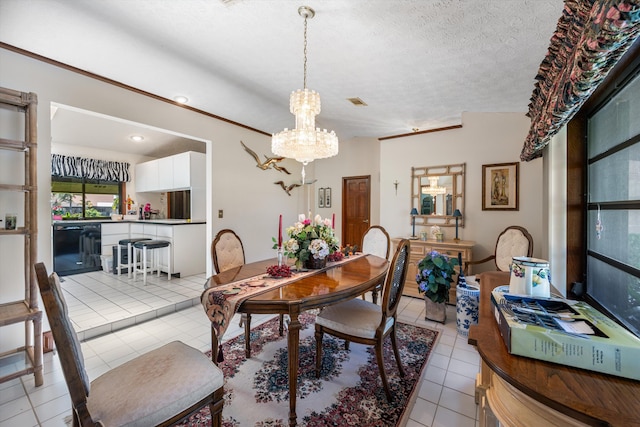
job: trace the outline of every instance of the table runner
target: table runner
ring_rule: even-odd
[[[335,262],[328,262],[326,267],[317,270],[299,271],[292,271],[292,276],[287,278],[272,278],[265,273],[246,279],[235,281],[227,284],[210,287],[211,279],[210,277],[205,284],[205,290],[201,296],[201,302],[206,313],[210,320],[219,343],[227,328],[231,319],[235,314],[238,306],[245,300],[253,296],[269,291],[305,277],[313,275],[336,267],[365,255],[359,253]]]

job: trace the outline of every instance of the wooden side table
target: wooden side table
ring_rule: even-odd
[[[476,381],[476,401],[480,406],[480,427],[515,426],[618,426],[622,427],[640,426],[640,382],[628,379],[510,354],[500,334],[493,312],[490,296],[494,287],[509,284],[509,274],[504,272],[488,272],[478,275],[481,289],[480,300],[479,323],[470,328],[469,343],[476,346],[482,360],[481,369]]]

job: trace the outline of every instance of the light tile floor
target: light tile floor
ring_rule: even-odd
[[[83,275],[67,276],[63,286],[74,324],[83,336],[82,346],[88,374],[92,380],[106,371],[145,352],[174,340],[180,340],[203,351],[210,349],[210,324],[198,302],[204,281],[204,276],[167,280],[165,275],[144,287],[140,284],[132,284],[124,275],[120,278],[100,272]],[[478,427],[478,410],[474,400],[475,377],[479,369],[479,356],[473,347],[467,344],[467,338],[456,334],[455,307],[447,306],[447,321],[444,325],[424,320],[424,301],[403,296],[399,313],[399,320],[440,330],[441,335],[424,372],[419,391],[411,408],[406,427]],[[57,354],[47,353],[44,358],[44,386],[35,388],[33,376],[26,376],[0,384],[0,427],[66,426],[64,419],[71,413],[69,397]],[[225,340],[236,336],[243,331],[235,318],[225,336]],[[257,325],[272,317],[253,315],[251,325]],[[114,309],[109,316],[104,315],[104,306]],[[85,315],[94,311],[96,318]],[[175,294],[185,294],[181,301]]]

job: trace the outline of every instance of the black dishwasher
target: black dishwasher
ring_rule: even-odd
[[[53,254],[54,270],[59,276],[63,276],[93,271],[101,270],[101,223],[92,223],[84,224],[75,222],[68,224],[60,224],[58,223],[53,225]]]

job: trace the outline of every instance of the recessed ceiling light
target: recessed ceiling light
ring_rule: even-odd
[[[177,96],[173,98],[177,103],[184,104],[188,102],[190,100],[187,97],[183,96]]]
[[[132,141],[136,142],[140,142],[144,140],[144,137],[141,135],[132,135],[129,137]]]

